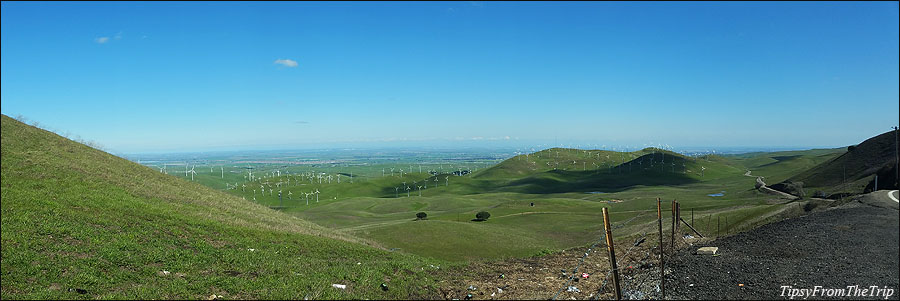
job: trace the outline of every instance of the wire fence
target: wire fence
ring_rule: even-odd
[[[671,212],[672,223],[670,227],[672,237],[676,242],[659,243],[656,247],[648,245],[648,237],[656,231],[657,223],[648,223],[638,228],[636,233],[641,233],[636,236],[628,235],[637,239],[625,250],[622,256],[616,256],[615,268],[610,264],[610,268],[603,271],[603,280],[598,290],[589,296],[589,300],[598,300],[605,294],[611,293],[606,291],[611,277],[617,277],[616,296],[627,299],[665,298],[664,284],[665,276],[661,267],[659,272],[652,271],[648,266],[656,266],[675,259],[677,245],[689,244],[689,237],[685,236],[681,223],[686,223],[692,227],[701,228],[695,226],[692,213],[689,222],[681,218],[680,206],[676,206]],[[581,256],[563,285],[553,296],[550,300],[557,300],[564,291],[580,292],[576,289],[571,291],[571,283],[578,275],[589,255],[598,247],[607,245],[607,232],[605,230],[599,240],[590,245],[586,252]],[[661,208],[652,210],[633,210],[626,213],[640,213],[624,221],[615,224],[610,227],[610,232],[627,226],[635,220],[651,212],[664,210]],[[659,235],[665,238],[670,235],[664,233],[660,224]],[[720,214],[705,214],[708,225],[711,216]],[[671,250],[667,250],[668,243],[672,243]],[[663,216],[659,216],[659,223],[662,223]],[[710,231],[711,226],[706,226],[705,230]],[[722,225],[714,225],[717,230]],[[673,206],[679,204],[673,200]],[[703,216],[699,220],[703,224]],[[625,265],[630,262],[633,266]]]
[[[567,280],[561,288],[554,295],[550,300],[556,300],[561,293],[569,288],[569,284],[578,276],[577,273],[579,269],[583,264],[588,255],[592,252],[594,248],[601,244],[605,244],[606,239],[606,235],[605,230],[600,239],[591,245],[587,250],[581,257],[578,262],[572,270],[571,274]],[[651,211],[642,211],[641,213],[625,221],[618,223],[612,230],[619,229],[626,226],[631,222],[640,217]],[[607,280],[612,270],[608,270],[605,277]],[[606,280],[604,280],[605,285]],[[627,251],[626,254],[627,257]]]
[[[624,260],[629,257],[627,256],[639,245],[645,240],[649,232],[648,231],[644,231],[640,238],[636,240],[634,244],[628,249],[620,259]],[[596,300],[602,293],[605,288],[607,283],[608,283],[609,275],[613,273],[608,272],[600,288],[594,295],[592,300]],[[616,271],[621,270],[618,268],[620,260],[616,260],[617,264],[617,268]],[[610,268],[610,272],[614,271]]]

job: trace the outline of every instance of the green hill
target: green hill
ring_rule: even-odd
[[[836,148],[832,149],[820,149],[793,151],[766,152],[760,153],[761,152],[725,156],[737,164],[752,172],[752,176],[762,176],[767,183],[776,183],[781,182],[807,170],[817,165],[835,158],[846,152],[846,148]]]
[[[591,150],[580,150],[553,148],[532,154],[513,157],[495,166],[474,174],[473,179],[489,182],[488,189],[496,191],[518,192],[536,194],[570,192],[585,192],[594,191],[615,192],[638,186],[682,185],[715,179],[736,172],[730,162],[717,156],[693,158],[669,151],[653,148],[647,148],[633,152],[622,152]]]
[[[805,187],[822,190],[830,194],[835,193],[854,194],[863,192],[872,188],[872,182],[875,175],[879,175],[879,189],[897,188],[891,183],[894,183],[896,161],[895,157],[896,145],[894,132],[890,131],[868,139],[858,145],[847,147],[848,151],[828,161],[822,163],[790,178],[793,182],[802,181]]]
[[[432,261],[411,255],[399,254],[368,246],[369,242],[338,233],[207,187],[164,174],[17,121],[4,115],[2,119],[2,243],[2,299],[198,299],[217,294],[226,298],[303,299],[352,298],[389,299],[422,297],[423,288],[432,285],[427,274]],[[334,288],[330,284],[346,284],[346,290]],[[382,291],[380,283],[388,283],[389,291]]]

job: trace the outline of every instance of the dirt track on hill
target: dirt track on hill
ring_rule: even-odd
[[[900,276],[900,218],[896,209],[871,206],[865,201],[854,201],[845,205],[766,225],[753,230],[681,250],[672,262],[666,266],[673,269],[667,277],[667,298],[682,299],[785,299],[783,286],[810,290],[815,286],[826,288],[845,288],[855,285],[862,287],[877,286],[882,289],[886,286],[895,290],[889,299],[897,300],[900,293],[897,289]],[[719,247],[719,256],[693,255],[697,248],[705,245]],[[855,296],[851,299],[884,299],[884,296],[876,297]],[[819,296],[813,299],[823,299]]]

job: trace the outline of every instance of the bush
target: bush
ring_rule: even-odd
[[[427,218],[427,214],[424,212],[418,212],[416,215],[417,219],[425,219]]]
[[[482,221],[486,220],[490,217],[490,213],[483,211],[482,212],[478,212],[476,215],[476,220],[478,220]]]
[[[818,198],[825,198],[827,197],[825,193],[823,191],[819,190],[817,190],[813,195],[813,197]]]

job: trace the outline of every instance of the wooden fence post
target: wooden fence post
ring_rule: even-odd
[[[659,255],[660,277],[660,281],[661,299],[665,299],[665,285],[664,270],[663,247],[664,249],[662,226],[661,201],[658,197],[657,199],[657,213],[658,219],[659,241]]]
[[[614,248],[611,226],[609,221],[608,212],[608,208],[602,208],[602,212],[604,221],[604,225],[606,233],[606,241],[608,248],[609,255],[611,266],[611,270],[613,273],[613,283],[615,290],[615,294],[616,300],[621,300],[621,292],[619,282],[619,277],[615,255]]]

